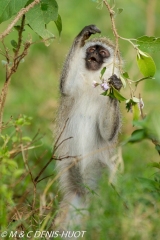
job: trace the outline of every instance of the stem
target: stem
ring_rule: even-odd
[[[114,69],[116,64],[115,64],[117,56],[120,63],[119,68],[121,73],[122,72],[123,72],[121,68],[121,60],[119,48],[119,37],[120,37],[117,31],[114,18],[114,12],[110,6],[106,1],[107,0],[103,0],[103,1],[107,8],[110,14],[111,21],[112,25],[113,35],[114,33],[116,43],[115,48],[114,58],[113,63],[114,61],[113,67],[112,74],[114,74]]]
[[[120,54],[119,47],[119,39],[121,39],[127,41],[137,50],[138,50],[138,47],[131,41],[136,41],[136,39],[130,39],[124,38],[119,35],[117,30],[116,27],[114,16],[114,12],[107,1],[105,0],[103,0],[103,2],[106,6],[110,14],[110,15],[112,26],[113,35],[115,36],[115,50],[113,64],[113,68],[112,73],[114,73],[114,69],[116,65],[116,59],[118,56],[119,64],[119,68],[121,75],[123,72],[123,71],[122,67]],[[130,88],[130,93],[132,98],[133,94],[133,92],[134,92],[131,87],[130,84],[131,81],[129,80],[127,80],[129,88]]]
[[[128,41],[137,51],[138,49],[137,45],[136,45],[132,42],[133,40],[136,41],[136,39],[129,39],[119,36],[119,38],[125,41]],[[131,40],[132,40],[132,41],[131,42]]]
[[[21,26],[19,30],[18,42],[14,57],[14,59],[16,59],[18,55],[22,42],[22,34],[24,29],[25,21],[25,15],[22,16]]]
[[[124,38],[119,35],[117,30],[116,27],[114,16],[114,12],[107,1],[105,0],[103,0],[103,1],[107,8],[110,14],[111,21],[112,25],[112,30],[115,37],[115,43],[116,41],[115,48],[114,59],[113,63],[113,68],[112,73],[114,73],[114,71],[116,59],[118,56],[119,64],[120,62],[119,67],[119,69],[122,74],[123,71],[121,67],[121,60],[119,48],[119,39],[121,39],[127,41],[137,50],[138,50],[137,46],[130,40],[135,40],[136,42],[136,39],[130,39]]]
[[[4,110],[4,108],[8,91],[8,88],[11,81],[11,76],[16,72],[20,62],[27,54],[28,52],[28,48],[30,47],[31,43],[31,41],[29,41],[24,44],[24,48],[21,54],[19,55],[20,50],[22,43],[22,35],[24,27],[25,21],[25,16],[22,17],[21,25],[18,36],[18,45],[13,58],[13,63],[11,67],[10,64],[10,58],[11,58],[8,53],[8,50],[2,40],[2,43],[4,47],[5,51],[5,56],[7,61],[6,68],[6,77],[5,82],[0,95],[0,133],[2,129],[3,114]]]
[[[110,14],[111,21],[112,25],[113,35],[114,33],[116,43],[115,47],[114,60],[113,68],[112,72],[114,75],[114,71],[116,59],[117,55],[118,57],[118,59],[120,63],[119,68],[121,73],[123,72],[121,66],[121,60],[119,48],[119,39],[120,37],[117,31],[115,22],[114,17],[114,12],[110,6],[106,1],[107,0],[103,0],[103,1],[107,8]]]
[[[143,106],[141,105],[141,101],[142,97],[141,99],[141,94],[139,94],[139,102],[140,100],[139,104],[140,114],[142,119],[146,118],[145,117],[143,111]]]
[[[11,71],[7,63],[6,68],[6,79],[3,87],[1,92],[0,99],[0,133],[2,129],[3,114],[4,108],[5,103],[8,90],[8,89],[11,79],[10,75],[10,71]]]

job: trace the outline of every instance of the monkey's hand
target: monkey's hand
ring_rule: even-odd
[[[80,32],[76,38],[76,41],[80,41],[81,47],[84,46],[85,42],[92,34],[101,33],[101,31],[94,25],[91,25],[84,27],[81,32]]]
[[[112,75],[109,79],[109,84],[113,86],[113,87],[119,91],[121,89],[122,85],[122,83],[120,79],[114,74],[115,75]]]

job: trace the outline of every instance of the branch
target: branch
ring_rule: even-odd
[[[93,150],[95,151],[89,152],[89,153],[85,155],[80,157],[76,156],[68,156],[71,157],[74,159],[71,163],[70,165],[69,165],[56,175],[51,181],[52,182],[49,182],[44,191],[44,195],[45,194],[47,193],[49,189],[56,180],[60,178],[61,174],[62,175],[74,166],[79,162],[82,161],[82,160],[87,158],[93,156],[98,153],[107,150],[105,149],[110,149],[115,148],[115,142],[113,145],[112,143],[109,147],[108,145],[99,149]],[[63,159],[60,157],[61,159],[57,159],[59,160],[61,160]],[[63,157],[66,158],[68,157]]]
[[[31,43],[31,41],[29,41],[25,43],[24,46],[23,52],[18,57],[14,58],[13,65],[11,68],[9,65],[9,60],[6,54],[6,58],[8,63],[6,65],[6,79],[0,95],[0,132],[2,129],[2,125],[3,113],[5,104],[8,91],[8,89],[11,79],[12,73],[13,75],[16,71],[21,60],[26,56],[28,52],[28,48],[30,47]]]
[[[0,40],[1,40],[9,34],[14,26],[22,16],[26,13],[37,4],[40,3],[40,0],[35,0],[25,8],[22,8],[18,13],[15,18],[7,28],[0,36]]]
[[[65,128],[66,128],[67,123],[69,119],[69,117],[65,122],[64,126],[57,139],[54,145],[54,150],[55,152],[55,147],[56,147],[62,134],[63,133]]]
[[[63,133],[66,127],[67,123],[69,119],[68,118],[65,122],[64,126],[57,139],[55,142],[53,149],[53,152],[51,158],[49,160],[41,170],[38,174],[36,178],[34,179],[35,183],[37,183],[43,179],[39,180],[39,179],[42,174],[50,163],[54,160],[58,160],[60,161],[67,158],[69,158],[72,156],[61,157],[57,158],[55,155],[56,150],[60,147],[61,144],[63,144],[63,142],[68,140],[72,138],[72,137],[67,138],[63,140],[59,143],[59,140]]]
[[[111,21],[112,25],[113,35],[114,33],[116,43],[115,47],[114,60],[113,69],[112,74],[114,74],[114,70],[116,58],[117,56],[120,63],[120,67],[119,65],[120,72],[122,72],[121,65],[121,60],[119,48],[119,42],[118,42],[120,37],[117,31],[114,18],[114,12],[110,6],[107,2],[108,1],[104,0],[103,1],[107,8],[110,14]]]
[[[25,20],[25,15],[23,15],[22,19],[21,26],[18,32],[18,42],[17,47],[15,51],[14,59],[17,57],[22,43],[22,34],[24,30]]]
[[[35,206],[36,196],[36,191],[37,193],[36,189],[36,185],[31,171],[26,158],[25,155],[24,149],[23,148],[23,144],[21,144],[21,148],[22,156],[24,163],[25,166],[27,171],[28,171],[31,178],[33,184],[33,188],[34,192],[33,197],[32,208],[33,210]]]

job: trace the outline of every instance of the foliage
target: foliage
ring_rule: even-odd
[[[129,86],[130,90],[130,98],[128,99],[124,97],[112,86],[106,87],[105,92],[102,93],[103,96],[108,96],[116,99],[120,102],[122,101],[126,101],[126,109],[133,112],[133,120],[135,121],[139,119],[139,115],[144,119],[145,117],[143,113],[143,108],[144,104],[142,101],[140,94],[138,99],[135,96],[138,84],[144,80],[153,79],[156,72],[156,66],[154,61],[151,56],[147,53],[139,49],[144,47],[144,46],[153,51],[160,47],[160,43],[159,38],[144,36],[140,37],[136,39],[128,39],[120,36],[117,30],[115,20],[115,14],[114,10],[115,6],[115,1],[112,7],[110,1],[102,1],[109,11],[112,24],[112,30],[115,37],[116,46],[115,47],[115,55],[113,61],[113,69],[112,73],[114,74],[114,70],[117,66],[121,74],[120,79],[122,82],[124,89],[126,86],[126,82]],[[129,42],[133,46],[136,51],[136,59],[139,70],[144,77],[138,80],[130,80],[129,73],[124,71],[122,67],[121,58],[119,52],[120,52],[119,47],[119,39]],[[145,132],[148,130],[140,129],[142,130],[137,130],[133,132],[129,142],[136,142],[142,140],[146,138],[151,139],[155,145],[158,152],[159,152],[159,148],[160,144],[159,140],[156,136],[158,129],[152,130],[152,135]],[[110,80],[111,76],[107,79],[103,79],[103,76],[106,70],[107,66],[101,70],[100,80],[102,81],[102,84],[94,83],[94,87],[101,85],[101,88],[104,82],[106,84],[110,84]],[[130,86],[135,84],[135,90]],[[119,64],[116,63],[118,58]],[[123,11],[119,11],[120,14]],[[144,121],[146,122],[146,118]]]
[[[58,15],[58,5],[56,1],[54,0],[40,0],[42,1],[37,1],[38,4],[37,4],[26,13],[27,25],[35,32],[41,37],[44,39],[53,38],[54,36],[53,34],[46,29],[46,24],[47,24],[51,21],[55,21],[57,27],[60,33],[62,29],[62,25],[60,15]],[[12,1],[8,0],[6,1],[1,1],[0,9],[0,23],[1,23],[9,19],[16,14],[23,8],[36,1],[31,0],[15,1],[17,0]]]
[[[38,223],[33,219],[33,215],[37,212],[36,207],[38,204],[38,213],[41,202],[36,203],[37,189],[37,185],[41,180],[39,179],[49,164],[53,160],[52,156],[47,164],[40,169],[38,174],[31,170],[31,166],[28,160],[30,156],[30,152],[42,146],[41,138],[37,132],[32,138],[25,134],[24,128],[31,125],[32,118],[25,115],[21,115],[15,120],[11,117],[7,123],[3,123],[3,112],[5,108],[6,100],[8,94],[8,90],[12,77],[17,70],[20,63],[24,62],[24,59],[28,53],[28,49],[33,45],[31,37],[29,40],[24,40],[23,34],[27,26],[28,26],[37,34],[41,37],[43,42],[48,46],[54,36],[53,34],[46,29],[46,25],[51,21],[54,21],[60,34],[62,29],[61,18],[58,12],[58,6],[56,0],[43,0],[27,1],[1,1],[0,19],[1,23],[9,19],[13,16],[16,15],[14,19],[4,32],[0,36],[4,50],[4,53],[1,49],[1,53],[5,58],[2,62],[6,69],[6,75],[4,85],[3,85],[0,97],[0,136],[1,140],[0,157],[0,169],[1,183],[0,196],[1,194],[0,203],[1,210],[0,219],[0,225],[2,231],[6,229],[15,230],[19,228],[22,224],[24,229],[27,225],[28,230],[31,222],[35,221],[37,229],[39,229],[40,221],[42,221],[41,229],[47,226],[49,220],[43,222],[44,218],[37,219]],[[13,39],[11,41],[11,45],[12,49],[10,49],[4,44],[4,39],[10,32],[13,27],[14,27],[18,34],[17,41]],[[29,199],[30,203],[28,207],[23,206],[23,202],[26,198],[26,194],[31,193],[30,186],[32,190],[32,197]],[[19,25],[15,25],[20,18],[22,19]],[[42,193],[43,197],[43,201],[45,201],[46,195]],[[33,186],[28,185],[29,178]],[[18,195],[20,195],[20,201],[17,201]],[[16,193],[15,190],[17,185],[19,186]],[[45,210],[41,210],[41,214],[44,214]],[[44,157],[47,153],[43,153]],[[37,176],[33,177],[35,173]],[[46,192],[48,191],[44,188]]]

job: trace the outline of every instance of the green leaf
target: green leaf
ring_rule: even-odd
[[[139,103],[140,100],[138,98],[134,97],[132,97],[132,101],[135,103]]]
[[[134,143],[134,142],[138,142],[144,139],[145,139],[146,135],[144,129],[139,129],[134,131],[129,139],[129,142]]]
[[[19,141],[17,140],[19,140],[17,136],[13,136],[12,139],[13,144],[14,143]]]
[[[101,74],[100,78],[101,80],[106,70],[106,67],[103,67],[102,71],[101,69]]]
[[[101,10],[103,7],[103,1],[99,2],[101,3],[98,2],[97,9]]]
[[[160,154],[160,145],[158,144],[156,144],[155,147],[159,154]],[[159,167],[160,169],[160,164]]]
[[[56,1],[54,0],[41,0],[41,9],[43,14],[43,18],[46,25],[47,24],[51,21],[56,21],[58,18],[58,5]]]
[[[119,14],[123,12],[123,8],[118,8],[117,10],[117,14]]]
[[[154,167],[160,169],[160,162],[156,163],[158,162],[152,162],[154,163],[150,163],[149,166]],[[159,150],[160,150],[160,149],[159,148]]]
[[[143,36],[142,36],[138,38],[137,37],[137,41],[145,43],[149,43],[154,41],[156,38],[151,36],[152,37],[149,37],[145,35]]]
[[[0,3],[0,23],[1,23],[7,20],[13,16],[13,15],[17,14],[20,10],[21,9],[25,6],[28,0],[3,0],[3,1],[1,0]]]
[[[26,17],[29,25],[32,29],[34,31],[41,37],[45,40],[49,40],[44,43],[48,46],[50,43],[50,38],[54,39],[54,35],[46,29],[46,24],[50,22],[50,21],[54,21],[57,20],[58,16],[58,6],[55,0],[43,0],[41,1],[42,5],[42,7],[41,9],[41,4],[36,5],[34,8],[30,9],[30,11],[26,13]],[[45,6],[47,7],[44,7]]]
[[[141,36],[143,37],[139,37],[137,40],[137,44],[140,49],[144,50],[148,49],[146,50],[156,51],[160,51],[160,40],[159,36],[158,38],[151,36],[152,37],[145,36]]]
[[[19,47],[18,46],[16,41],[15,40],[11,40],[11,45],[15,48]]]
[[[126,72],[125,72],[121,75],[125,78],[128,79],[129,78],[129,74]]]
[[[135,121],[139,119],[139,110],[137,102],[135,105],[134,103],[132,107],[133,113],[133,120]]]
[[[18,33],[21,28],[21,26],[20,25],[16,25],[15,27],[14,25],[14,29],[18,31]]]
[[[140,72],[146,77],[152,77],[154,76],[156,71],[156,67],[154,62],[152,58],[148,53],[144,53],[144,55],[142,51],[140,51],[139,53],[138,51],[137,58],[137,62]]]
[[[124,88],[126,87],[126,83],[125,78],[121,75],[120,74],[120,79]]]
[[[136,121],[138,120],[134,121],[133,120],[133,125],[138,128],[145,128],[146,127],[147,117],[142,120],[140,120]]]
[[[41,3],[41,7],[42,11],[47,11],[48,7],[48,5],[44,3]]]
[[[113,91],[108,91],[107,96],[112,97],[110,98],[116,99],[113,93]]]
[[[32,124],[31,123],[32,118],[30,117],[28,117],[24,115],[20,117],[16,120],[15,119],[15,124],[21,126],[28,125]]]
[[[60,35],[61,35],[62,27],[62,22],[61,17],[58,13],[58,17],[56,21],[54,21],[57,27],[59,34]]]
[[[105,96],[109,95],[108,94],[109,89],[107,90],[102,93],[100,94],[104,96]]]
[[[127,99],[126,104],[126,108],[128,112],[132,109],[132,103],[130,99]]]
[[[27,142],[31,142],[32,140],[30,137],[26,136],[21,138],[23,139],[22,140]]]
[[[128,112],[131,110],[132,110],[133,114],[133,121],[135,121],[136,122],[139,118],[139,108],[138,107],[139,99],[135,97],[131,97],[133,98],[127,100],[126,103],[126,108]]]
[[[159,189],[159,183],[153,180],[145,178],[139,177],[140,178],[136,178],[142,183],[143,183],[143,186],[147,189],[152,191],[155,190]]]
[[[112,86],[113,92],[113,94],[115,98],[119,101],[124,101],[127,99],[121,95],[118,90],[117,90],[113,87]]]
[[[132,107],[138,102],[134,102],[134,100],[138,99],[134,97],[130,99],[127,99],[126,102],[126,108],[128,111],[132,110]]]

